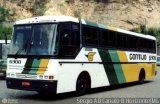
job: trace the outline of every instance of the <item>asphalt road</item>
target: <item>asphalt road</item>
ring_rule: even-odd
[[[89,93],[83,96],[77,97],[72,93],[63,94],[55,95],[48,95],[50,96],[42,95],[38,95],[37,92],[23,91],[8,89],[6,87],[5,80],[0,80],[0,104],[5,104],[3,103],[10,104],[76,104],[99,103],[99,104],[103,101],[102,100],[98,102],[98,100],[95,101],[97,102],[93,102],[94,99],[105,99],[104,101],[114,101],[116,100],[110,98],[155,98],[153,102],[158,104],[159,102],[160,104],[160,99],[156,99],[159,98],[160,98],[160,68],[158,68],[158,72],[156,77],[150,80],[145,81],[145,83],[144,84],[132,83],[122,85],[113,87],[109,87],[94,89]],[[105,98],[108,98],[112,100],[108,100]],[[107,103],[109,102],[105,102],[103,103]]]

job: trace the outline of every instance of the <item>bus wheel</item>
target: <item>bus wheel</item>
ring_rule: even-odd
[[[84,95],[86,91],[90,89],[90,82],[91,84],[90,76],[87,74],[82,74],[78,77],[76,85],[76,94],[79,95]]]
[[[145,72],[143,68],[140,72],[139,77],[139,83],[142,83],[140,84],[144,83],[145,77]]]

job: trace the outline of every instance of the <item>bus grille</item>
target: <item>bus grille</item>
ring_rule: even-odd
[[[37,75],[24,74],[16,74],[16,77],[19,78],[32,79],[37,79]]]

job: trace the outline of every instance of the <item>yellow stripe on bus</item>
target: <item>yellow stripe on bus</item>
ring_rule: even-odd
[[[126,82],[130,82],[138,80],[137,74],[139,74],[139,72],[137,64],[131,64],[127,63],[128,61],[126,54],[126,52],[122,51],[117,51],[120,61],[121,62],[127,62],[125,64],[121,64],[122,69],[126,80]]]
[[[38,72],[37,70],[36,74],[44,74],[46,70],[48,65],[49,59],[41,59],[41,63],[40,61]]]

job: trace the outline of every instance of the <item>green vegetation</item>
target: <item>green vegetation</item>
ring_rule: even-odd
[[[4,7],[5,6],[0,6],[0,21],[5,21],[6,19],[9,15],[9,10]]]
[[[131,31],[144,34],[148,35],[152,35],[152,36],[156,37],[158,46],[160,46],[160,28],[146,28],[145,26],[141,25],[141,26],[137,28],[131,29]]]
[[[5,39],[4,34],[8,35],[7,36],[7,39],[11,39],[12,31],[12,27],[10,26],[6,26],[0,25],[0,39]]]

